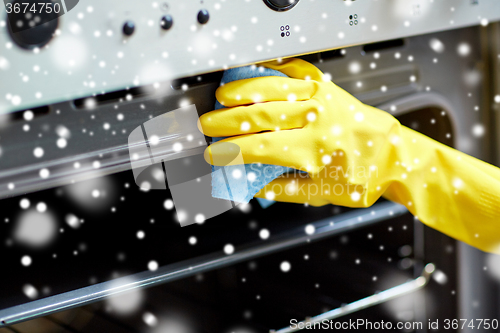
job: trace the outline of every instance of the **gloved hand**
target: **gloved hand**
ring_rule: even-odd
[[[235,143],[240,147],[245,163],[258,163],[280,165],[308,172],[306,176],[297,172],[275,180],[264,188],[257,196],[283,201],[321,205],[329,203],[352,207],[366,207],[371,205],[381,196],[404,205],[424,223],[450,236],[486,251],[500,253],[500,169],[437,142],[402,125],[390,114],[364,104],[334,84],[313,65],[297,58],[280,62],[269,62],[262,65],[282,72],[290,77],[264,77],[235,81],[220,87],[216,93],[217,100],[226,107],[203,115],[200,119],[200,126],[203,133],[209,136],[233,136],[222,141]],[[206,162],[213,161],[210,146],[205,153]],[[225,154],[219,148],[218,154]]]

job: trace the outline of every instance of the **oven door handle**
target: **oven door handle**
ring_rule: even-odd
[[[270,333],[287,333],[300,331],[306,327],[306,324],[311,324],[322,321],[335,319],[385,302],[392,299],[411,293],[423,288],[428,282],[432,274],[435,270],[435,264],[429,263],[424,268],[421,275],[415,279],[404,283],[367,297],[353,302],[316,316],[294,324],[295,328],[287,327],[277,330],[270,330]],[[303,327],[302,329],[298,327]]]

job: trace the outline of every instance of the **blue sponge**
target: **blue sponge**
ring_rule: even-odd
[[[221,168],[217,166],[212,166],[212,196],[216,198],[228,200],[234,200],[243,203],[248,203],[253,197],[257,193],[266,185],[284,173],[293,169],[281,166],[261,164],[260,166],[255,164],[251,165],[245,164],[245,169],[247,177],[247,188],[242,187],[237,189],[231,188],[233,198],[228,197],[228,193],[227,186],[223,179],[217,179],[215,171]],[[250,66],[236,68],[225,71],[221,80],[221,84],[223,84],[238,80],[258,77],[275,76],[288,77],[284,74],[275,70],[262,67]],[[262,201],[261,205],[264,204],[263,208],[267,208],[272,202],[261,198],[258,202]],[[215,104],[215,109],[225,108],[217,100]],[[232,172],[231,168],[238,168],[238,166],[225,166],[226,172]],[[224,138],[213,138],[214,143]],[[249,177],[252,181],[248,180]]]

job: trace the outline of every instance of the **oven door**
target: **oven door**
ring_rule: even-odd
[[[158,327],[182,326],[188,332],[258,332],[276,329],[285,332],[319,321],[335,327],[349,320],[366,319],[365,324],[410,325],[438,318],[455,318],[457,309],[454,300],[456,261],[455,241],[425,226],[411,216],[403,206],[383,200],[366,209],[352,209],[334,206],[314,207],[295,204],[275,203],[265,208],[255,200],[199,225],[180,228],[174,216],[169,191],[145,191],[135,187],[133,173],[129,170],[73,184],[2,200],[14,220],[2,226],[14,237],[4,264],[12,267],[11,274],[2,276],[3,293],[1,319],[6,325],[92,303],[93,305],[63,312],[40,319],[51,327],[66,326],[85,333],[103,320],[112,325],[116,316],[124,326],[136,329],[145,326],[143,315],[156,317]],[[445,98],[437,94],[417,93],[378,106],[389,111],[395,108],[400,122],[451,146],[454,138],[453,111]],[[16,242],[38,237],[23,229],[35,223],[53,224],[57,246],[50,242],[30,257],[30,268],[18,264],[26,256],[26,248]],[[11,326],[18,332],[32,332],[32,321]],[[38,300],[23,304],[27,297]],[[26,275],[32,268],[36,275]],[[421,331],[417,324],[412,331]],[[451,305],[440,307],[437,302]]]

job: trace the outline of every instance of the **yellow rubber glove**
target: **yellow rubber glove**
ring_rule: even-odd
[[[455,238],[485,251],[500,253],[500,169],[437,142],[400,124],[397,119],[385,112],[364,104],[334,84],[313,65],[298,59],[265,63],[262,65],[282,72],[290,77],[263,77],[235,81],[220,87],[216,93],[217,100],[227,108],[205,113],[200,119],[200,129],[210,137],[233,136],[222,141],[236,143],[241,149],[245,163],[259,163],[285,166],[300,170],[307,171],[307,175],[296,173],[279,178],[266,186],[257,196],[286,202],[307,203],[317,206],[329,203],[352,207],[366,207],[371,205],[381,196],[404,205],[425,224]],[[206,162],[213,160],[210,146],[205,153]]]

